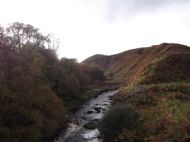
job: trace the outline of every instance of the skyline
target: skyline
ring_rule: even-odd
[[[188,14],[190,11],[190,1],[186,0],[157,0],[153,1],[143,0],[39,0],[16,0],[18,1],[10,0],[1,0],[2,8],[0,9],[1,25],[4,26],[14,22],[21,22],[26,24],[30,24],[39,29],[43,34],[53,33],[56,37],[60,39],[60,46],[58,51],[59,57],[76,58],[79,62],[90,56],[97,54],[104,54],[109,55],[114,54],[131,49],[136,48],[149,46],[165,42],[169,42],[190,45],[190,42],[188,38],[190,35],[190,17]]]

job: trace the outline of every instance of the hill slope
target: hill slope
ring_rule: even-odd
[[[104,69],[106,74],[109,76],[113,76],[114,80],[118,80],[126,82],[128,84],[136,84],[140,81],[139,78],[143,76],[141,75],[145,72],[147,72],[147,67],[152,68],[149,66],[154,64],[153,63],[164,58],[165,57],[176,54],[176,58],[180,58],[179,54],[189,54],[190,52],[190,48],[187,46],[178,44],[168,43],[162,43],[164,44],[156,45],[146,48],[140,48],[127,51],[117,54],[109,56],[101,55],[97,55],[90,57],[83,61],[83,63],[91,64],[95,64],[99,66]],[[174,58],[173,56],[174,61],[170,64],[176,63]]]
[[[107,75],[112,75],[114,80],[122,80],[124,83],[119,92],[113,98],[115,104],[124,104],[125,106],[115,106],[116,111],[114,113],[114,109],[108,113],[109,119],[104,118],[102,123],[109,127],[104,127],[103,136],[104,140],[108,136],[114,136],[113,140],[109,141],[131,141],[154,142],[190,142],[190,74],[190,48],[184,45],[164,43],[159,45],[155,45],[148,48],[142,48],[131,50],[118,54],[110,56],[98,55],[87,59],[83,62],[90,64],[95,64],[104,69]],[[137,127],[132,127],[137,123],[132,121],[130,124],[123,125],[129,120],[137,120],[138,124]],[[130,114],[134,113],[134,112],[138,114],[139,118]],[[122,122],[121,118],[126,118],[126,120]],[[114,122],[118,120],[118,124]],[[130,113],[129,108],[132,108]],[[110,119],[111,116],[115,119]],[[113,130],[109,128],[115,128]]]

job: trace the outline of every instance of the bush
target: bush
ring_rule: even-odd
[[[131,134],[132,132],[134,136],[137,135],[138,131],[137,128],[140,128],[140,123],[139,119],[140,115],[130,106],[124,105],[116,105],[107,112],[101,121],[99,129],[105,142],[110,142],[115,140],[119,138],[118,137],[124,130],[129,132]],[[133,137],[132,138],[133,140],[131,141],[134,141],[135,137]],[[129,141],[128,139],[127,141]]]

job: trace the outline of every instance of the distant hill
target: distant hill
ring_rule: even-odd
[[[177,70],[181,69],[177,67],[183,66],[181,63],[188,58],[190,58],[188,54],[190,54],[190,48],[187,46],[179,44],[169,43],[163,43],[159,45],[154,45],[150,47],[142,48],[135,49],[126,51],[121,53],[109,56],[103,55],[98,54],[88,58],[87,59],[83,61],[83,63],[99,65],[98,66],[105,70],[105,74],[108,76],[113,76],[114,80],[124,81],[128,84],[136,84],[141,82],[145,82],[147,83],[148,81],[145,81],[145,77],[148,80],[148,76],[153,78],[153,74],[150,76],[150,71],[153,67],[155,65],[159,65],[160,68],[163,67],[165,68],[165,73],[170,73],[171,68],[176,71]],[[168,64],[164,66],[164,62],[165,60]],[[160,64],[154,64],[158,62],[159,62],[163,63],[162,65]],[[188,69],[186,67],[186,71],[184,71],[187,75]],[[173,79],[169,78],[171,79],[171,81],[176,81]],[[158,79],[157,77],[157,82],[159,82]],[[166,81],[162,79],[161,79],[159,80]],[[150,69],[149,71],[146,69]],[[168,79],[167,82],[170,81]],[[158,73],[155,74],[158,75]],[[151,81],[153,81],[152,78]],[[172,66],[175,65],[177,66]],[[178,79],[179,81],[179,76]]]

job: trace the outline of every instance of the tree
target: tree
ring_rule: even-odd
[[[2,29],[1,32],[2,33],[4,33],[6,38],[5,37],[4,42],[6,42],[6,44],[11,45],[17,50],[24,47],[28,47],[43,48],[48,48],[57,49],[59,45],[59,40],[52,37],[54,36],[50,34],[46,35],[43,35],[43,34],[39,32],[39,29],[32,26],[32,25],[21,23],[20,23],[17,22],[12,24],[3,31]]]
[[[19,23],[15,23],[5,30],[1,30],[0,49],[0,112],[0,133],[1,141],[10,142],[14,141],[15,142],[25,141],[30,142],[40,142],[52,136],[58,128],[62,127],[65,117],[65,109],[62,101],[52,90],[44,70],[47,65],[44,54],[41,54],[48,50],[52,54],[52,49],[46,49],[46,43],[50,43],[43,35],[39,33],[37,29],[29,25]],[[40,50],[45,50],[43,52]],[[53,58],[49,59],[52,60]]]
[[[56,130],[63,126],[65,121],[65,109],[71,110],[84,100],[82,95],[89,84],[91,77],[100,79],[102,72],[95,68],[92,72],[95,76],[90,76],[84,73],[75,59],[60,59],[57,57],[56,50],[58,44],[57,40],[55,40],[49,35],[46,36],[39,32],[39,29],[27,24],[19,23],[14,23],[5,29],[0,27],[0,112],[0,133],[1,141],[6,142],[19,142],[23,141],[32,142],[42,142],[55,135]]]

